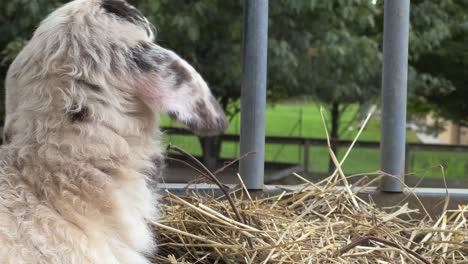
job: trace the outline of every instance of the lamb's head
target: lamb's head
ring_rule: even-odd
[[[14,108],[29,107],[33,110],[45,108],[54,108],[55,113],[61,113],[71,123],[106,120],[106,109],[111,108],[130,118],[153,118],[160,113],[166,113],[173,119],[181,123],[199,135],[213,135],[224,131],[228,124],[225,115],[205,82],[195,69],[173,52],[154,43],[155,37],[154,29],[142,13],[123,0],[75,0],[56,10],[43,21],[28,44],[11,66],[7,80],[7,123],[9,113],[15,112]],[[142,117],[140,112],[149,112],[153,115]],[[118,120],[107,120],[111,123]],[[27,86],[29,90],[23,90]]]

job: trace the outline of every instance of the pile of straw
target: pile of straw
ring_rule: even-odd
[[[252,198],[242,186],[231,194],[236,206],[243,218],[243,223],[237,219],[230,204],[225,198],[204,194],[194,191],[185,196],[177,196],[167,191],[163,199],[165,203],[161,205],[163,216],[159,221],[154,223],[154,228],[159,237],[159,252],[153,259],[155,263],[468,263],[468,206],[460,206],[458,210],[448,210],[436,220],[412,218],[418,211],[410,209],[405,205],[398,207],[381,210],[359,198],[356,194],[358,190],[350,186],[343,188],[335,187],[339,180],[333,181],[328,179],[318,184],[305,182],[298,191],[285,190],[282,194],[264,198]]]
[[[238,188],[231,191],[216,179],[216,173],[220,171],[210,172],[192,156],[179,148],[172,147],[177,151],[190,157],[193,162],[198,163],[199,169],[183,161],[208,179],[217,184],[224,196],[187,190],[186,195],[176,195],[166,191],[160,205],[163,217],[152,225],[159,238],[158,255],[151,257],[155,263],[328,263],[468,263],[468,205],[460,205],[457,210],[445,210],[436,220],[427,214],[422,218],[417,210],[411,209],[406,205],[382,209],[361,199],[357,193],[371,183],[358,187],[363,181],[357,181],[355,186],[350,185],[341,168],[343,163],[363,129],[363,125],[341,162],[338,161],[329,144],[330,155],[338,169],[328,178],[315,184],[297,175],[305,183],[294,189],[285,188],[281,194],[268,197],[252,197],[246,189],[241,180]]]

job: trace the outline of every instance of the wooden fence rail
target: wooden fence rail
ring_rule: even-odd
[[[266,136],[265,140],[266,144],[273,144],[296,145],[303,146],[303,162],[304,170],[308,172],[309,164],[310,150],[311,146],[318,146],[327,147],[327,139],[304,137]],[[411,143],[406,143],[406,157],[410,157],[411,151],[433,151],[438,152],[438,151],[462,153],[468,153],[468,146],[457,145],[435,144]],[[380,142],[376,141],[357,141],[354,147],[361,148],[379,149],[380,145]],[[170,128],[166,127],[162,129],[166,134],[175,135],[193,135],[190,131],[180,128]],[[225,134],[220,136],[222,142],[239,142],[241,136],[234,134]],[[331,144],[340,147],[346,147],[351,145],[352,141],[350,140],[341,140],[331,139]],[[406,169],[409,169],[410,158],[406,158]]]

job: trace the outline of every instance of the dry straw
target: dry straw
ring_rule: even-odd
[[[250,195],[241,181],[237,190],[227,190],[229,199],[204,192],[188,191],[182,197],[165,191],[160,205],[163,215],[158,222],[153,223],[154,230],[158,235],[158,254],[150,258],[156,263],[331,263],[468,263],[468,205],[460,205],[457,210],[446,210],[439,216],[421,217],[417,210],[408,208],[407,204],[381,209],[355,195],[370,183],[362,184],[365,180],[359,181],[354,185],[349,184],[341,168],[343,161],[339,162],[331,151],[337,170],[328,178],[317,183],[310,182],[296,174],[304,183],[294,188],[284,187],[282,193],[267,197]],[[198,171],[212,182],[215,175],[203,168]],[[229,188],[219,183],[221,190]]]

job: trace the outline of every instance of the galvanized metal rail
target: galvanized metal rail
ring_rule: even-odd
[[[403,188],[405,169],[405,144],[406,122],[407,93],[408,51],[409,19],[410,0],[400,0],[396,1],[385,1],[384,8],[384,27],[383,50],[382,93],[382,106],[381,110],[382,114],[381,123],[381,170],[398,178],[388,176],[382,179],[380,187],[382,191],[389,192],[401,192]]]
[[[263,188],[264,180],[264,159],[265,137],[265,118],[266,98],[267,64],[268,24],[268,0],[244,0],[244,7],[243,61],[241,99],[241,127],[240,150],[240,155],[256,150],[256,154],[250,156],[240,161],[240,173],[248,189],[259,190]]]

